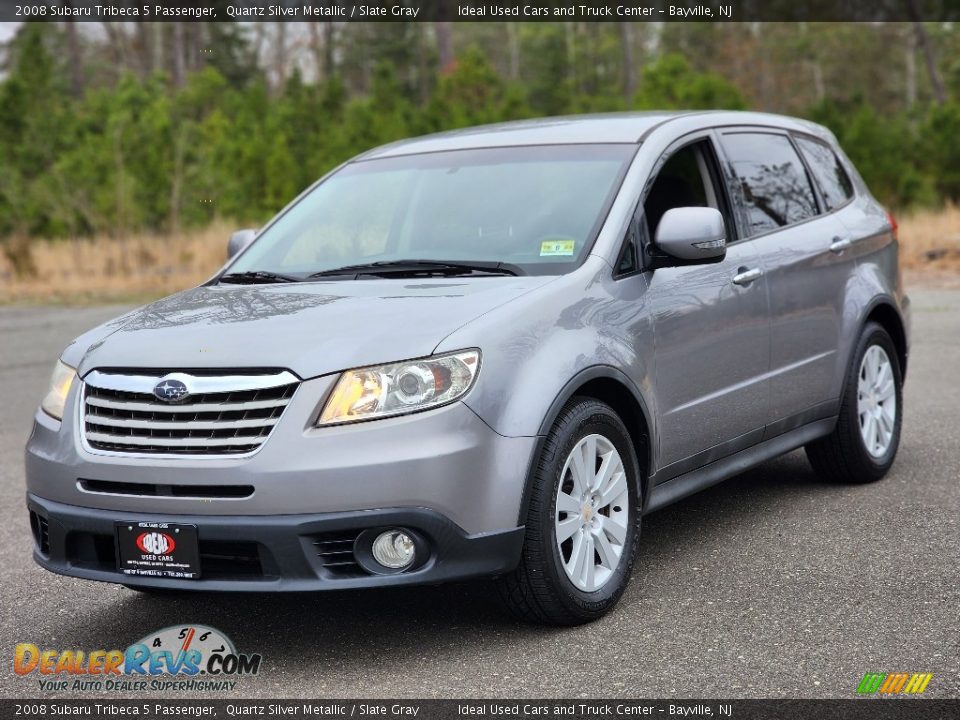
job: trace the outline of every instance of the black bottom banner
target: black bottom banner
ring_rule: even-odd
[[[864,699],[842,700],[468,700],[168,700],[154,699],[132,700],[0,700],[0,718],[50,718],[73,717],[167,719],[180,718],[249,718],[256,717],[310,719],[383,719],[436,720],[508,718],[550,720],[563,718],[579,720],[615,720],[641,718],[721,718],[785,720],[800,719],[831,720],[835,718],[873,720],[899,719],[910,720],[938,720],[960,717],[960,699]]]

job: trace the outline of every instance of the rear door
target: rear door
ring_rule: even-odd
[[[648,273],[648,288],[645,295],[654,325],[656,402],[660,412],[660,468],[663,481],[754,443],[761,438],[767,416],[768,397],[766,376],[769,366],[769,327],[766,282],[758,254],[750,241],[737,241],[735,222],[710,133],[696,140],[686,140],[668,151],[645,198],[641,230],[653,238],[660,218],[670,207],[707,206],[718,208],[727,220],[728,247],[725,259],[720,263],[658,268]]]
[[[847,203],[840,180],[835,178],[828,197],[821,191],[794,138],[784,132],[751,130],[723,132],[721,142],[726,159],[741,188],[745,232],[750,235],[766,272],[770,309],[770,396],[767,438],[831,413],[835,399],[832,384],[835,377],[846,283],[852,266],[847,230],[826,204],[832,208]],[[810,150],[820,164],[827,162],[821,148],[830,149],[819,143]]]

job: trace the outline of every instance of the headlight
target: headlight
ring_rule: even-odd
[[[75,369],[58,360],[55,366],[51,377],[49,390],[41,403],[41,408],[48,414],[58,420],[62,420],[66,399],[76,375]]]
[[[467,393],[476,377],[480,362],[480,351],[467,350],[445,355],[347,371],[342,374],[324,407],[317,424],[324,425],[385,417],[425,410],[453,402]]]

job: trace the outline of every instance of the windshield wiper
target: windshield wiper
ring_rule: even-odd
[[[294,282],[299,282],[304,278],[261,270],[241,272],[228,273],[220,277],[218,281],[224,283],[247,284],[258,284]]]
[[[362,264],[350,265],[309,274],[307,278],[346,276],[358,277],[364,275],[371,275],[375,276],[432,273],[447,275],[458,275],[476,273],[517,276],[526,274],[521,268],[512,264],[501,262],[467,261],[440,261],[408,259],[389,261],[379,261]]]

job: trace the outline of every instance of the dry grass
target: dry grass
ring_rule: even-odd
[[[212,275],[225,260],[226,241],[234,226],[220,221],[204,230],[175,235],[137,235],[122,239],[100,238],[90,240],[17,242],[8,239],[0,256],[0,303],[88,303],[114,301],[150,300],[198,284]],[[950,206],[940,211],[920,211],[900,216],[901,259],[908,282],[960,286],[960,207]],[[21,272],[15,272],[15,261]]]
[[[940,211],[921,211],[899,216],[899,236],[901,244],[901,264],[905,271],[905,276],[909,284],[927,284],[960,286],[960,206],[948,206]]]
[[[149,300],[193,286],[210,277],[225,262],[227,239],[235,226],[216,222],[205,230],[173,235],[137,235],[119,239],[107,238],[30,242],[27,251],[8,250],[0,255],[0,303],[84,303],[114,301]],[[17,243],[8,241],[7,248],[16,247]],[[20,273],[15,272],[15,261],[20,267]]]

